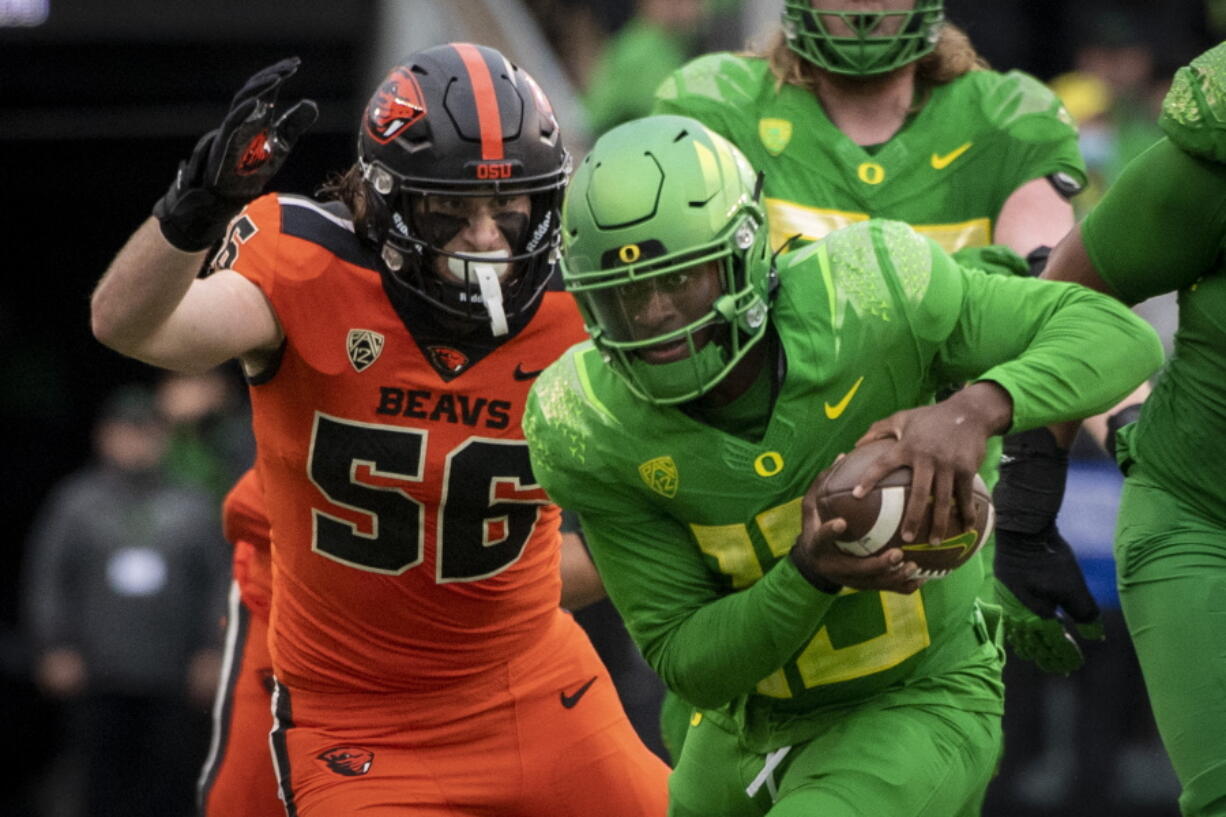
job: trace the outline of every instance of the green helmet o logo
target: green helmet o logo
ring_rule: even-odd
[[[631,264],[639,260],[642,255],[642,251],[638,244],[628,244],[622,246],[618,252],[618,257],[624,264]]]

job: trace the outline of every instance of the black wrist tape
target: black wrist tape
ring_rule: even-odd
[[[1063,499],[1068,467],[1068,452],[1058,446],[1051,431],[1044,427],[1005,436],[1000,468],[1000,480],[995,489],[993,498],[997,514],[996,524],[999,529],[1035,535],[1054,523]]]

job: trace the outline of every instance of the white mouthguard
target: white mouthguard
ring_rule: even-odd
[[[499,280],[506,279],[510,268],[506,254],[497,251],[477,252],[466,253],[464,258],[447,257],[447,269],[454,282],[465,283],[465,268],[466,264],[475,271],[480,266],[486,266],[494,271]],[[468,260],[473,258],[482,259],[490,263],[478,264]],[[504,263],[493,263],[501,260]]]
[[[475,252],[465,254],[470,257],[504,261],[504,263],[481,263],[452,257],[448,257],[448,269],[457,282],[465,283],[465,264],[471,273],[476,276],[482,299],[490,318],[491,330],[494,336],[508,335],[509,329],[503,304],[501,281],[507,277],[511,265],[505,262],[506,257],[503,253],[495,252]]]
[[[499,276],[494,265],[482,264],[470,264],[470,268],[474,270],[477,276],[482,298],[490,318],[491,329],[494,336],[506,335],[509,330],[503,304],[502,290]]]

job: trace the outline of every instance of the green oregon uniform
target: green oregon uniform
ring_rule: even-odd
[[[1117,525],[1115,547],[1121,603],[1142,666],[1157,724],[1183,789],[1180,804],[1185,815],[1226,815],[1226,580],[1226,260],[1226,47],[1223,43],[1180,71],[1166,100],[1161,124],[1169,136],[1134,160],[1082,226],[1083,240],[1097,270],[1124,300],[1133,303],[1162,292],[1178,291],[1179,323],[1172,356],[1146,402],[1140,420],[1121,431],[1116,453],[1127,475]]]
[[[1056,97],[1037,80],[1018,72],[972,71],[947,84],[934,87],[918,113],[887,142],[875,148],[858,146],[829,120],[811,91],[785,84],[776,91],[777,82],[765,59],[724,54],[702,56],[673,74],[656,92],[655,112],[691,116],[732,141],[765,176],[764,191],[774,247],[796,234],[814,241],[835,229],[873,217],[905,221],[950,252],[993,243],[996,220],[1008,196],[1027,181],[1051,175],[1071,193],[1085,184],[1085,168],[1078,149],[1076,129]]]
[[[890,141],[875,147],[858,146],[833,123],[810,90],[777,82],[764,58],[721,53],[698,58],[673,74],[656,92],[655,112],[693,116],[737,145],[764,176],[764,196],[773,247],[796,235],[814,241],[841,227],[874,217],[904,221],[951,252],[964,252],[963,262],[997,272],[1002,266],[968,254],[993,243],[997,218],[1008,197],[1021,185],[1036,178],[1051,177],[1070,195],[1087,181],[1075,126],[1054,93],[1025,73],[976,70],[932,89],[921,110]],[[667,700],[661,727],[674,758],[684,739],[684,724],[674,712],[685,709]],[[981,473],[990,490],[997,484],[1001,439],[990,440]],[[988,574],[980,597],[994,602],[994,585]],[[990,572],[995,540],[979,556]]]
[[[845,592],[835,597],[814,590],[785,557],[801,529],[801,498],[815,475],[852,446],[872,422],[896,410],[928,403],[937,384],[981,377],[1001,384],[1013,397],[1015,427],[1028,428],[1105,409],[1157,366],[1162,354],[1155,333],[1120,304],[1079,287],[967,271],[901,222],[869,221],[781,257],[780,286],[770,314],[786,370],[761,441],[746,440],[697,421],[679,408],[657,406],[635,398],[589,343],[574,347],[541,375],[529,398],[524,424],[538,482],[563,506],[578,512],[604,583],[645,657],[670,688],[699,707],[702,727],[720,733],[690,749],[702,729],[693,729],[672,783],[674,813],[760,814],[828,758],[820,751],[753,786],[785,746],[804,759],[806,743],[830,740],[832,724],[845,724],[854,734],[858,716],[896,706],[933,707],[956,732],[981,730],[983,748],[970,767],[953,760],[965,785],[938,798],[949,815],[980,795],[994,767],[1002,705],[999,651],[976,620],[981,567],[977,561],[911,595]],[[880,813],[926,815],[920,791],[878,783],[855,794],[884,799]],[[914,770],[921,746],[881,730],[873,741],[895,748],[890,761]],[[741,779],[709,760],[742,746]],[[935,789],[935,778],[910,776]]]

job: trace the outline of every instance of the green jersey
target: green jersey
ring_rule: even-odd
[[[714,54],[694,60],[668,78],[656,92],[655,112],[693,116],[737,145],[756,168],[765,172],[764,190],[774,247],[795,234],[814,241],[838,228],[873,217],[905,221],[949,251],[993,243],[996,221],[1007,198],[1023,183],[1051,175],[1071,193],[1085,184],[1085,174],[1073,123],[1053,93],[1027,74],[976,70],[932,89],[926,102],[895,136],[877,148],[856,145],[827,117],[812,91],[777,82],[764,58]]]
[[[1160,293],[1178,291],[1178,322],[1173,353],[1146,402],[1139,421],[1121,432],[1117,452],[1125,466],[1130,459],[1142,463],[1148,475],[1208,518],[1226,526],[1226,423],[1226,210],[1226,165],[1190,154],[1173,141],[1181,136],[1176,132],[1136,159],[1082,224],[1082,238],[1096,269],[1123,299],[1133,303]],[[1226,132],[1217,132],[1226,157]],[[1214,50],[1226,54],[1226,46]]]
[[[1220,695],[1205,695],[1203,680],[1226,677],[1226,652],[1223,648],[1221,577],[1226,561],[1226,341],[1226,43],[1205,52],[1176,73],[1159,124],[1168,137],[1132,161],[1081,227],[1082,239],[1095,268],[1120,297],[1132,303],[1168,290],[1178,292],[1178,324],[1172,357],[1157,380],[1137,422],[1119,431],[1116,454],[1126,474],[1114,540],[1121,605],[1145,680],[1156,724],[1182,787],[1178,810],[1185,815],[1221,815],[1226,801],[1226,778],[1223,774],[1222,734],[1226,731],[1226,704]]]
[[[699,422],[680,408],[657,406],[635,398],[589,343],[574,347],[542,374],[530,395],[523,422],[537,479],[560,505],[579,512],[587,539],[608,591],[649,663],[674,691],[701,708],[722,707],[758,746],[780,745],[807,737],[808,713],[846,706],[889,705],[891,691],[906,688],[911,701],[922,699],[981,711],[1000,711],[999,668],[970,636],[982,569],[977,561],[911,595],[847,591],[833,597],[813,589],[785,556],[801,530],[801,498],[815,476],[858,439],[872,422],[900,409],[929,403],[938,384],[982,378],[997,382],[1011,394],[1018,429],[1104,410],[1158,366],[1162,350],[1152,330],[1117,301],[1075,286],[963,269],[931,242],[899,222],[869,221],[780,257],[780,285],[770,315],[784,372],[760,439],[746,439]]]

